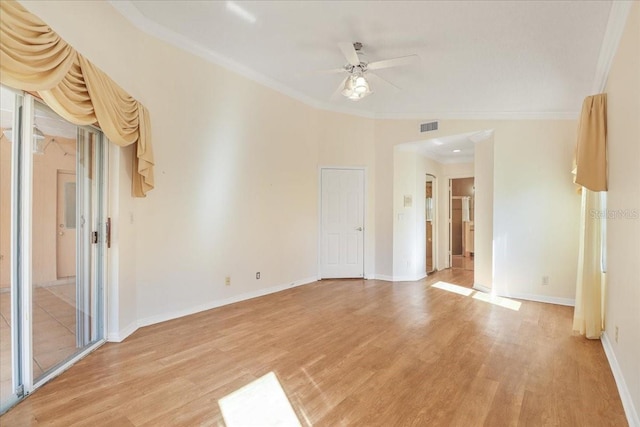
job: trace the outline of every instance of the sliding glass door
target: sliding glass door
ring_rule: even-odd
[[[0,87],[0,128],[2,132],[0,136],[0,410],[16,402],[22,392],[20,388],[20,354],[18,345],[20,332],[19,325],[19,301],[16,270],[18,247],[18,228],[14,224],[19,216],[17,187],[13,184],[18,181],[18,167],[20,151],[14,141],[19,138],[19,132],[13,131],[20,128],[20,111],[22,103],[22,96]]]
[[[3,332],[0,352],[11,355],[6,365],[3,356],[1,404],[4,408],[50,379],[88,350],[104,341],[104,264],[107,241],[105,192],[106,144],[101,132],[95,128],[76,126],[63,119],[45,105],[28,95],[23,96],[2,88],[3,112],[6,98],[13,98],[16,122],[8,129],[3,121],[2,156],[3,177],[8,166],[14,172],[9,183],[3,179],[1,198],[7,185],[12,193],[10,218],[6,219],[3,199],[2,231],[9,228],[13,246],[6,250],[9,261],[5,263],[5,244],[3,239],[2,279],[6,265],[11,271],[7,294],[12,303],[1,305],[2,320],[8,317],[6,331],[14,339],[6,340]],[[13,151],[12,163],[7,166],[4,159],[5,151]]]

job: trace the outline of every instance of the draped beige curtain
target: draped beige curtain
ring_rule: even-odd
[[[606,208],[601,192],[607,191],[606,126],[606,94],[599,94],[585,98],[583,105],[578,130],[578,140],[576,150],[575,182],[582,186],[582,202],[580,226],[580,236],[576,292],[576,303],[574,313],[573,330],[591,339],[600,339],[604,326],[604,293],[606,276],[602,264],[605,241],[604,228],[606,217]]]
[[[578,130],[578,138],[576,154],[576,171],[575,182],[592,191],[607,191],[607,164],[606,141],[606,94],[597,94],[584,99]]]
[[[602,269],[602,258],[604,245],[603,232],[603,224],[606,216],[600,193],[583,188],[582,195],[582,206],[580,226],[580,245],[579,250],[576,295],[576,303],[574,311],[573,330],[591,339],[599,339],[604,328],[603,304],[604,300],[605,275]]]
[[[135,197],[143,197],[154,187],[153,160],[149,114],[144,106],[128,94],[100,70],[63,40],[42,21],[13,0],[9,1],[1,0],[0,5],[0,83],[17,89],[37,92],[54,111],[67,120],[78,125],[98,124],[111,141],[120,146],[136,145],[132,191]]]

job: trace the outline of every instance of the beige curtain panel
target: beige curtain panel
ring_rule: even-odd
[[[129,95],[104,73],[65,42],[40,19],[26,10],[18,2],[2,0],[0,4],[0,82],[16,89],[37,92],[52,109],[67,120],[78,125],[97,124],[111,141],[121,146],[136,144],[136,157],[134,162],[133,193],[135,197],[143,197],[154,187],[153,160],[149,114],[145,107]]]
[[[575,310],[574,308],[573,330],[590,339],[600,339],[604,327],[604,312],[603,307],[606,276],[602,269],[603,241],[603,225],[604,219],[596,213],[602,213],[603,207],[601,194],[584,188],[582,194],[582,203],[580,227],[580,241],[578,263]]]
[[[576,171],[575,182],[592,191],[607,191],[607,163],[606,140],[606,94],[597,94],[586,98],[583,103],[578,130],[578,137],[576,157]]]

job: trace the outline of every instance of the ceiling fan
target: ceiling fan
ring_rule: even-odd
[[[368,63],[361,60],[360,56],[362,53],[363,44],[359,42],[339,42],[338,46],[348,62],[348,63],[341,68],[326,70],[325,73],[341,73],[345,72],[348,74],[335,91],[332,98],[336,98],[341,94],[351,100],[356,101],[361,99],[373,93],[369,84],[369,80],[379,83],[385,84],[397,90],[401,89],[400,88],[370,71],[399,66],[410,65],[419,59],[418,55],[411,55]]]

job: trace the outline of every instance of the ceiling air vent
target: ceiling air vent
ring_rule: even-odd
[[[434,122],[422,123],[420,126],[420,132],[427,132],[434,131],[438,130],[438,121],[432,121]]]

